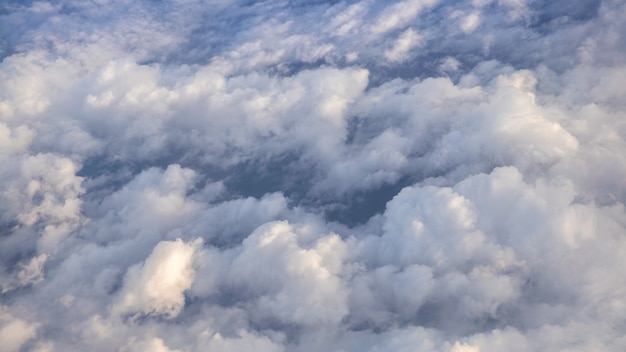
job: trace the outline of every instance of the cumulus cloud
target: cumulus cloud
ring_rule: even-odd
[[[0,309],[0,324],[2,324],[0,328],[0,341],[5,349],[8,351],[19,351],[26,342],[36,337],[37,333],[38,324],[34,323],[29,323],[12,315],[6,307],[2,306]]]
[[[420,35],[413,30],[409,28],[401,34],[398,38],[394,43],[392,48],[385,52],[386,58],[390,61],[400,61],[406,59],[411,49],[412,49],[420,44],[421,39]]]
[[[624,350],[626,220],[626,108],[625,3],[612,0],[586,0],[573,3],[512,0],[457,2],[421,0],[311,1],[258,2],[177,0],[153,2],[53,0],[2,3],[0,7],[0,346],[9,351],[297,351],[485,351]]]
[[[153,338],[147,341],[139,341],[133,340],[127,345],[123,347],[120,351],[125,351],[129,352],[138,351],[145,351],[150,350],[148,351],[163,352],[178,352],[181,350],[172,350],[167,347],[164,343],[162,339],[158,338]]]
[[[190,288],[194,278],[193,259],[194,249],[192,245],[186,244],[178,239],[174,241],[165,241],[158,243],[152,252],[146,259],[144,263],[130,267],[125,276],[123,286],[120,292],[118,301],[112,308],[114,314],[136,313],[163,315],[169,318],[177,317],[184,305],[184,291]]]
[[[405,25],[414,19],[424,8],[432,6],[436,4],[437,0],[407,0],[405,1],[398,2],[384,9],[372,26],[372,31],[377,34],[382,34]]]

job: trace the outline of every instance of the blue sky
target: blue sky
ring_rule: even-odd
[[[0,346],[9,351],[430,351],[463,352],[518,351],[623,351],[626,347],[625,331],[626,177],[626,3],[617,0],[569,1],[511,0],[300,1],[176,0],[164,1],[4,1],[0,3]]]

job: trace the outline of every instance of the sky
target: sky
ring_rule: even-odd
[[[0,345],[3,351],[306,352],[318,351],[443,352],[626,351],[626,3],[622,0],[400,0],[305,1],[301,0],[72,0],[56,1],[0,0]]]

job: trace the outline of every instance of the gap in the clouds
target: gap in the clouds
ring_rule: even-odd
[[[177,152],[149,161],[113,161],[104,156],[96,157],[87,160],[77,175],[86,178],[85,185],[88,192],[82,197],[85,201],[83,209],[88,216],[95,215],[99,203],[106,197],[122,188],[142,172],[154,167],[164,170],[171,164],[179,164],[183,167],[193,169],[197,174],[196,185],[188,192],[192,194],[199,191],[208,183],[219,181],[224,183],[226,192],[210,202],[224,201],[251,197],[258,199],[273,193],[282,193],[287,199],[290,207],[299,207],[322,216],[327,220],[352,228],[367,223],[372,217],[385,211],[387,203],[403,188],[417,182],[415,175],[407,175],[392,183],[386,183],[365,189],[362,188],[350,191],[314,191],[314,186],[322,176],[317,168],[298,153],[291,153],[260,160],[254,159],[226,167],[215,165],[190,157],[181,157]],[[238,243],[250,233],[230,233],[212,238],[212,244],[222,248],[228,247]],[[367,138],[359,135],[358,139]]]
[[[229,176],[224,180],[227,188],[232,192],[236,193],[241,196],[259,198],[269,193],[281,192],[286,196],[297,200],[303,198],[307,193],[313,182],[314,175],[301,169],[301,159],[299,154],[293,153],[283,155],[264,160],[253,160],[241,163],[237,165],[229,171]]]
[[[409,81],[415,79],[421,80],[432,77],[445,76],[435,68],[436,63],[432,60],[422,60],[422,58],[416,58],[415,60],[406,64],[397,66],[382,66],[377,65],[365,67],[370,71],[369,81],[366,90],[370,90],[381,86],[384,84],[389,82],[394,79],[400,79]]]
[[[512,310],[505,305],[501,305],[493,314],[486,313],[481,316],[475,317],[465,317],[458,311],[460,308],[458,302],[444,299],[432,298],[434,299],[424,303],[414,314],[407,314],[399,310],[393,310],[390,312],[395,318],[378,322],[370,320],[354,320],[353,316],[349,315],[344,318],[343,323],[349,331],[353,331],[357,332],[361,331],[379,334],[394,328],[419,327],[444,331],[448,334],[462,336],[466,336],[504,328],[511,325],[507,318]],[[508,309],[509,311],[503,312]]]
[[[153,166],[160,167],[168,165],[167,160],[160,160],[153,162],[133,162],[125,160],[111,160],[110,157],[104,155],[90,158],[85,161],[76,175],[91,180],[99,180],[102,182],[91,183],[94,187],[90,187],[89,191],[95,191],[99,189],[104,188],[114,191],[120,189],[140,172]]]
[[[458,84],[461,78],[465,75],[473,71],[479,64],[491,61],[506,62],[506,57],[501,57],[499,61],[496,55],[483,55],[471,54],[459,51],[459,52],[428,53],[427,55],[417,56],[401,64],[391,65],[385,65],[378,62],[370,62],[362,66],[370,72],[368,84],[366,90],[370,90],[379,87],[396,79],[400,79],[406,81],[445,77],[451,80],[454,85]],[[446,70],[442,69],[442,65],[448,58],[453,58],[459,62],[459,67],[455,70]],[[529,68],[524,66],[519,68]]]
[[[312,189],[318,177],[316,170],[310,167],[297,155],[291,154],[263,162],[255,161],[237,166],[231,176],[225,180],[225,184],[229,190],[243,197],[251,197],[258,198],[271,193],[280,192],[289,199],[291,206],[299,206],[314,212],[319,212],[326,220],[340,223],[351,228],[364,224],[374,216],[385,211],[387,202],[391,200],[402,189],[416,182],[415,177],[407,175],[392,183],[387,183],[367,189],[361,189],[345,192],[313,192]]]
[[[21,225],[17,220],[12,220],[0,225],[0,243],[3,244],[3,248],[0,248],[0,261],[7,263],[12,263],[10,267],[15,268],[15,265],[23,259],[28,258],[36,254],[35,248],[39,235],[35,229],[42,224],[42,220],[30,226]],[[12,251],[6,252],[2,249],[12,247]]]
[[[18,220],[16,219],[9,218],[5,219],[0,219],[0,238],[4,238],[10,236],[10,235],[14,230],[14,229],[18,228],[19,224]]]
[[[536,29],[542,28],[546,28],[546,24],[553,22],[566,22],[570,21],[581,22],[588,21],[598,16],[601,0],[583,0],[563,2],[558,2],[551,0],[540,0],[530,3],[535,13],[534,20],[531,26]]]
[[[164,170],[170,165],[177,164],[195,171],[199,172],[196,188],[200,188],[209,181],[222,179],[227,174],[225,170],[215,167],[209,167],[197,160],[197,158],[188,156],[185,152],[172,150],[151,160],[139,159],[135,160],[119,159],[114,159],[106,155],[101,155],[90,158],[83,162],[81,169],[77,172],[77,176],[85,178],[84,187],[86,185],[87,191],[83,198],[88,204],[92,203],[97,204],[105,197],[116,191],[120,190],[142,172],[152,168],[158,168]],[[192,192],[197,189],[192,189]]]
[[[28,13],[30,26],[25,25],[20,17],[15,13],[27,12],[28,8],[37,1],[29,0],[4,0],[0,2],[0,63],[6,58],[19,52],[20,43],[21,37],[30,30],[31,26],[38,26],[49,17],[45,14],[40,14]]]
[[[289,208],[300,208],[307,212],[321,216],[328,221],[350,228],[354,228],[364,225],[374,217],[384,213],[388,202],[394,198],[403,188],[441,176],[449,174],[451,179],[477,172],[487,172],[494,166],[484,165],[478,170],[438,170],[438,174],[426,173],[405,170],[396,180],[352,189],[341,189],[338,185],[325,190],[314,187],[325,178],[324,173],[314,161],[308,160],[299,151],[280,155],[249,159],[230,166],[215,165],[197,156],[190,156],[180,152],[171,152],[154,160],[133,161],[129,160],[111,160],[104,156],[95,157],[87,160],[77,175],[86,178],[84,184],[88,192],[84,196],[83,210],[87,216],[97,216],[99,204],[107,197],[122,188],[142,172],[154,167],[164,170],[170,165],[177,164],[195,171],[197,175],[194,186],[188,190],[188,196],[202,191],[207,184],[215,182],[222,182],[226,190],[214,198],[196,200],[213,204],[225,201],[248,198],[260,199],[271,194],[280,193],[286,198]],[[376,134],[380,126],[369,126],[377,121],[355,117],[349,120],[347,143],[356,147],[365,143]],[[211,235],[210,243],[220,248],[228,248],[238,244],[250,233],[248,228],[240,228],[216,235]]]
[[[241,309],[245,310],[247,305],[251,302],[258,300],[260,293],[244,288],[225,285],[221,287],[219,291],[209,297],[201,297],[185,294],[185,307],[179,316],[169,320],[170,324],[188,320],[195,316],[204,314],[204,307],[215,304],[224,309]],[[248,322],[249,328],[254,331],[279,333],[284,335],[286,342],[291,343],[297,343],[304,330],[304,326],[297,324],[288,322],[284,322],[276,318],[263,315],[253,314]],[[235,325],[223,326],[219,333],[226,338],[239,337],[240,330]]]
[[[169,53],[165,58],[163,63],[179,65],[186,64],[191,65],[196,64],[205,65],[212,61],[214,57],[219,55],[234,41],[234,37],[253,20],[253,12],[244,10],[230,14],[218,9],[216,12],[204,14],[201,23],[197,28],[193,29],[184,43],[180,44],[179,48]]]
[[[449,334],[464,336],[480,333],[507,326],[507,322],[500,316],[501,305],[493,315],[485,313],[481,316],[471,317],[463,317],[463,314],[457,311],[460,309],[458,301],[452,301],[444,299],[438,299],[426,303],[419,308],[411,320],[405,322],[406,325],[420,326],[426,328],[430,328],[444,331]]]
[[[377,188],[353,192],[343,201],[339,200],[326,206],[324,215],[328,220],[338,222],[352,228],[365,223],[377,214],[381,214],[385,211],[387,203],[391,200],[404,188],[413,184],[414,180],[410,176],[405,176],[395,183],[391,184],[385,184]]]
[[[267,68],[268,74],[275,77],[289,77],[294,76],[303,71],[308,71],[318,69],[325,66],[333,67],[325,58],[321,58],[312,62],[300,61],[295,61],[283,63],[278,64]]]

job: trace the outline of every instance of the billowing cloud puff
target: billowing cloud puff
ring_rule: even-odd
[[[174,241],[164,241],[159,243],[144,263],[130,267],[125,275],[123,286],[120,292],[118,301],[114,305],[112,309],[114,314],[136,313],[163,315],[168,318],[176,317],[185,305],[184,292],[191,287],[195,272],[193,266],[194,247],[179,240]]]
[[[626,163],[626,38],[626,3],[613,0],[584,0],[573,3],[518,0],[430,1],[215,1],[177,0],[153,2],[52,0],[3,2],[0,7],[0,346],[8,351],[341,351],[435,351],[456,352],[588,350],[625,351]]]
[[[153,338],[147,341],[139,341],[133,340],[127,345],[123,347],[120,351],[131,352],[138,351],[144,351],[167,352],[177,352],[181,350],[172,350],[167,347],[164,343],[162,339],[157,338]]]
[[[26,342],[36,337],[37,333],[38,324],[34,323],[29,323],[10,314],[6,307],[0,307],[0,341],[4,349],[8,351],[19,351]]]

